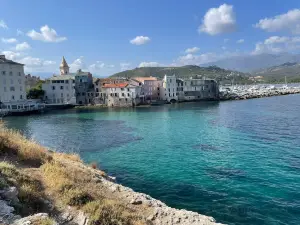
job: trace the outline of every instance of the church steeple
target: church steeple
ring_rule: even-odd
[[[61,75],[64,75],[69,74],[69,67],[64,57],[63,56],[62,61],[60,65],[60,71]]]

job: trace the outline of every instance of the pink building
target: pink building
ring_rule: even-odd
[[[157,79],[156,77],[136,77],[135,80],[137,80],[143,84],[141,92],[142,92],[142,95],[144,95],[146,101],[153,100],[158,100],[162,99],[162,96],[160,96],[160,90],[162,87],[162,81]]]

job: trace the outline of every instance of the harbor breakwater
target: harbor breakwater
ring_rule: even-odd
[[[285,88],[280,87],[278,88],[272,87],[250,88],[241,87],[237,88],[229,88],[226,90],[221,90],[220,93],[220,99],[221,101],[228,100],[243,100],[248,99],[259,98],[277,96],[293,94],[299,94],[300,92],[300,87],[283,87]]]

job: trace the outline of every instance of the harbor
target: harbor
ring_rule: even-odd
[[[282,85],[273,85],[269,84],[271,85],[256,85],[252,86],[248,85],[242,86],[234,86],[220,87],[220,99],[221,101],[228,100],[243,100],[257,98],[269,97],[293,94],[299,94],[300,92],[300,84]]]

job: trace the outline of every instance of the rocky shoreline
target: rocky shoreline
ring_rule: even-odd
[[[137,192],[116,182],[115,178],[111,177],[94,165],[85,165],[77,154],[68,154],[50,151],[37,143],[27,139],[18,132],[6,128],[0,124],[0,225],[6,225],[10,224],[17,225],[36,225],[40,224],[47,225],[96,225],[100,224],[111,225],[194,225],[214,225],[219,224],[211,217],[187,210],[171,208],[164,203],[146,194]]]
[[[256,90],[250,89],[238,90],[224,91],[220,93],[220,99],[221,101],[232,100],[243,100],[250,99],[267,97],[278,96],[293,94],[299,94],[300,92],[300,88],[285,88],[287,89],[279,88],[275,88],[273,89],[260,89]]]
[[[73,166],[79,166],[83,169],[89,170],[94,175],[93,180],[100,183],[108,189],[112,193],[107,193],[108,195],[113,194],[117,194],[126,204],[141,207],[147,207],[146,219],[145,217],[146,224],[157,225],[212,225],[222,225],[218,223],[211,217],[199,214],[198,213],[181,209],[181,210],[169,207],[164,203],[146,194],[133,191],[131,188],[126,187],[114,182],[114,178],[110,177],[104,177],[92,169],[83,165],[77,165],[79,164]],[[22,218],[18,215],[14,214],[15,209],[11,205],[12,202],[19,202],[18,197],[18,191],[16,187],[9,187],[0,191],[0,224],[26,225],[31,224],[38,220],[51,218],[48,213],[39,213]],[[66,207],[64,211],[54,217],[56,218],[51,217],[53,224],[58,225],[66,224],[69,225],[73,224],[82,225],[89,225],[89,216],[84,213],[83,212],[72,207]],[[49,208],[54,206],[48,201]]]

